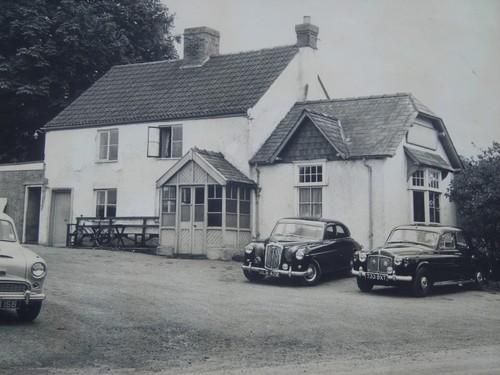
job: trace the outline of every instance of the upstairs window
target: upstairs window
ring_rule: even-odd
[[[111,129],[109,130],[103,130],[98,132],[98,161],[118,161],[118,129]]]
[[[171,126],[153,127],[149,127],[148,132],[148,157],[167,158],[178,158],[182,157],[182,140],[183,138],[182,125],[173,125]]]
[[[116,217],[117,199],[117,189],[101,189],[96,191],[96,217],[102,218],[109,217]]]

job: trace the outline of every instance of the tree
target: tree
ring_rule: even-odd
[[[77,97],[114,65],[154,61],[177,58],[174,43],[180,41],[180,36],[172,36],[173,16],[160,0],[3,0],[0,9],[0,162],[23,161],[43,158],[42,154],[35,155],[34,144],[44,144],[39,140],[34,142],[33,134]]]
[[[494,141],[491,147],[482,151],[477,157],[464,160],[465,170],[461,173],[455,176],[448,190],[447,194],[451,200],[456,203],[459,216],[460,225],[475,237],[485,239],[487,248],[494,257],[500,256],[500,143]]]

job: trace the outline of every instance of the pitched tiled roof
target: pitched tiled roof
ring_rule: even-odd
[[[228,161],[227,161],[222,153],[209,151],[205,150],[201,150],[197,148],[193,148],[194,152],[200,156],[218,172],[227,182],[248,184],[251,185],[257,185],[254,181],[250,179]]]
[[[410,94],[404,93],[400,94],[329,100],[296,103],[254,156],[250,163],[268,163],[273,161],[273,156],[285,140],[304,110],[314,113],[318,113],[339,119],[343,136],[341,141],[339,131],[332,132],[329,136],[333,144],[348,157],[355,158],[363,157],[392,156],[403,139],[409,127],[419,112],[436,117],[431,111]]]
[[[45,128],[99,126],[127,123],[235,114],[243,114],[257,102],[286,67],[299,50],[296,46],[284,46],[269,49],[213,56],[201,66],[193,67],[183,67],[183,60],[116,66],[112,68],[99,80],[57,116],[47,124]]]

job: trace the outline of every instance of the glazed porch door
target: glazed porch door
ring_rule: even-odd
[[[185,186],[180,188],[180,198],[179,239],[179,254],[188,254],[199,255],[206,254],[205,227],[205,186]]]

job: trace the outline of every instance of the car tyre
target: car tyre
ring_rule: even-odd
[[[243,272],[245,276],[249,281],[253,282],[257,282],[262,280],[266,277],[264,276],[266,275],[255,272],[254,272],[247,270],[243,270]]]
[[[41,301],[37,302],[33,302],[29,304],[22,303],[20,308],[18,309],[17,310],[18,317],[21,321],[25,322],[29,322],[35,320],[41,311],[42,303]]]
[[[428,295],[433,285],[430,273],[425,267],[421,267],[423,268],[418,269],[415,277],[412,283],[412,292],[415,297],[424,297]]]
[[[478,290],[482,290],[483,287],[486,281],[485,276],[485,272],[484,274],[483,269],[478,267],[475,271],[474,274],[474,280],[473,278],[474,283],[474,287]]]
[[[359,290],[365,293],[369,293],[373,288],[374,284],[372,281],[359,277],[357,277],[357,283]]]
[[[321,277],[321,270],[319,265],[316,260],[312,260],[309,265],[306,271],[307,273],[306,275],[301,278],[301,281],[302,285],[308,286],[312,286],[317,285]]]

